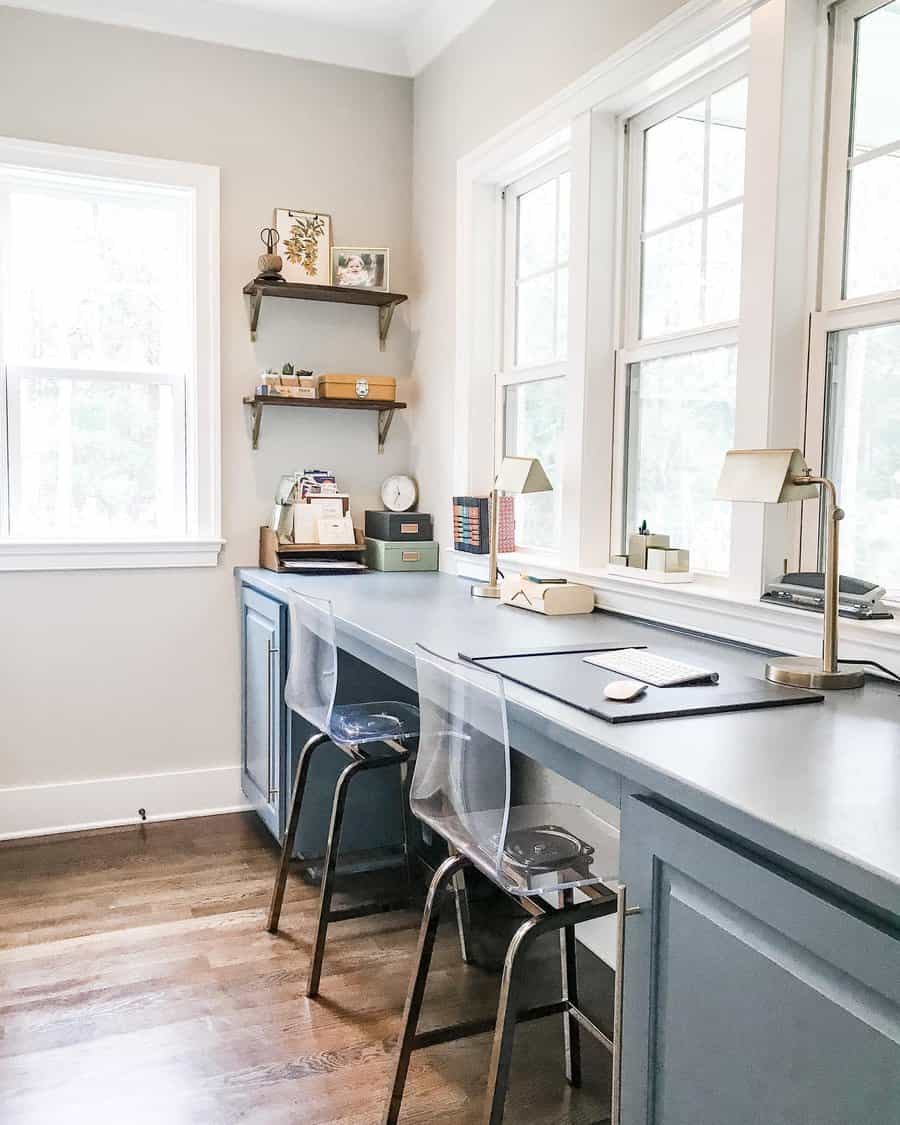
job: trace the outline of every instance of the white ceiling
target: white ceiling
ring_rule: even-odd
[[[0,0],[0,4],[59,14],[324,62],[407,76],[416,74],[495,1],[491,0]]]

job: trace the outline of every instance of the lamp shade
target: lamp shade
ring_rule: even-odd
[[[811,472],[799,449],[755,449],[751,450],[731,450],[726,455],[716,494],[716,499],[764,503],[781,503],[818,497],[817,484],[797,484],[794,479]]]
[[[504,457],[495,484],[496,488],[500,491],[513,494],[523,494],[552,491],[552,486],[538,458],[514,457]]]

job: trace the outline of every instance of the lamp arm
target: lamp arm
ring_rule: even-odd
[[[839,527],[845,513],[838,505],[836,487],[831,479],[806,473],[793,478],[795,484],[819,484],[826,501],[826,538],[825,551],[824,604],[823,671],[832,673],[837,671],[839,603]]]

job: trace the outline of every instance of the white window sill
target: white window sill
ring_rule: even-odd
[[[542,576],[558,576],[585,583],[595,589],[597,607],[768,650],[799,655],[811,655],[821,650],[823,616],[793,607],[762,604],[757,597],[730,589],[726,579],[697,575],[691,583],[666,585],[647,579],[611,575],[603,568],[575,571],[545,557],[522,552],[499,557],[500,570],[521,571]],[[841,618],[839,622],[840,655],[845,658],[878,660],[900,672],[900,610],[895,609],[895,620],[862,622]],[[486,580],[487,557],[447,551],[456,561],[459,574]]]
[[[0,539],[0,571],[29,571],[168,568],[177,567],[216,567],[224,539],[187,539],[115,541],[81,541]]]

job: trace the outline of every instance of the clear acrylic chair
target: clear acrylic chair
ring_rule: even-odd
[[[417,645],[416,656],[420,719],[419,743],[411,787],[411,812],[447,840],[452,854],[436,872],[429,891],[396,1054],[392,1086],[382,1121],[392,1125],[398,1120],[411,1054],[419,1048],[494,1029],[484,1121],[491,1125],[502,1122],[516,1022],[562,1013],[567,1080],[577,1087],[581,1080],[580,1030],[588,1030],[613,1053],[614,1070],[618,1065],[618,1034],[608,1037],[579,1009],[574,928],[577,923],[616,913],[625,918],[624,888],[618,884],[618,833],[613,827],[581,807],[569,804],[512,804],[508,718],[502,678],[479,668],[447,660]],[[497,1020],[473,1021],[420,1034],[417,1030],[436,935],[441,901],[467,866],[473,866],[521,905],[530,916],[518,929],[506,953]],[[560,1001],[531,1008],[525,1003],[522,956],[536,938],[550,930],[560,933],[562,991]],[[617,1013],[620,1009],[620,974],[617,970]]]
[[[409,842],[406,821],[409,746],[418,737],[419,717],[416,707],[397,701],[336,705],[338,659],[333,609],[329,600],[305,596],[293,591],[288,594],[290,656],[285,691],[286,704],[319,731],[304,744],[298,762],[282,849],[268,915],[267,930],[274,934],[278,929],[287,877],[312,757],[316,749],[330,741],[351,759],[337,780],[323,866],[317,927],[306,993],[310,998],[318,995],[328,923],[358,917],[409,904],[407,900],[396,904],[372,904],[335,911],[332,906],[336,865],[349,784],[358,774],[395,765],[400,767],[404,816],[403,841],[409,887],[411,882]],[[369,748],[379,742],[390,749],[390,755],[371,753]]]

